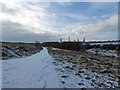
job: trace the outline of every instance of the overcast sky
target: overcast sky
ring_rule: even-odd
[[[54,41],[58,41],[61,36],[65,41],[69,38],[67,37],[71,37],[71,40],[76,40],[78,37],[81,41],[85,37],[87,41],[92,40],[114,40],[118,39],[118,3],[116,2],[20,2],[8,2],[8,0],[2,0],[0,4],[2,5],[2,9],[0,12],[0,17],[1,15],[0,21],[2,21],[2,40],[5,41],[16,41],[20,42],[21,41],[30,42],[41,41],[39,42]]]

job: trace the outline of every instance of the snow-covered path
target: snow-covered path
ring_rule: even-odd
[[[29,57],[19,59],[5,60],[7,61],[3,60],[2,63],[2,87],[5,88],[45,88],[49,87],[50,89],[50,87],[54,88],[61,87],[59,84],[59,79],[57,75],[57,72],[56,72],[53,64],[51,64],[53,58],[48,54],[47,49],[44,48],[42,51],[36,54]]]
[[[45,47],[42,51],[36,54],[29,57],[23,58],[14,59],[8,60],[2,60],[2,87],[5,88],[107,88],[105,87],[109,88],[111,87],[113,88],[117,86],[117,82],[109,77],[103,74],[98,74],[82,68],[80,67],[82,66],[78,65],[68,62],[65,60],[60,59],[56,59],[50,56],[46,48]],[[80,72],[78,74],[78,70],[79,68]]]

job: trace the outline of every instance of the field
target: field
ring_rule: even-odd
[[[16,47],[14,46],[19,47],[21,46],[22,47],[35,47],[35,44],[33,43],[21,43],[9,42],[1,42],[2,47],[3,46],[7,46]]]
[[[15,43],[11,42],[2,42],[2,44],[0,48],[1,52],[0,57],[1,58],[4,60],[5,59],[16,58],[20,57],[18,58],[22,57],[29,56],[38,52],[43,49],[42,48],[41,45],[38,49],[38,47],[36,47],[35,43],[17,43],[13,42]]]
[[[2,67],[3,76],[2,80],[3,88],[12,88],[10,87],[17,88],[29,88],[27,87],[36,88],[47,88],[54,87],[61,88],[59,87],[72,88],[117,88],[118,86],[118,67],[117,69],[118,58],[117,51],[115,50],[108,50],[104,49],[96,48],[85,49],[81,51],[62,49],[58,48],[54,48],[49,46],[41,48],[42,46],[38,48],[35,44],[31,43],[17,43],[3,42],[1,49],[2,51],[2,57],[3,69]],[[7,74],[12,73],[9,75]],[[54,83],[51,82],[56,82]]]

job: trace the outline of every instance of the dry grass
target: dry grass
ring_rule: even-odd
[[[83,68],[85,68],[98,73],[106,73],[111,76],[111,77],[116,78],[118,73],[118,67],[117,69],[118,63],[118,58],[116,57],[105,56],[99,55],[89,54],[84,52],[80,52],[68,50],[56,50],[49,48],[48,51],[51,55],[56,57],[63,58],[63,59],[73,63],[75,63],[79,64],[83,66]]]

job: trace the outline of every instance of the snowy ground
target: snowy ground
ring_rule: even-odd
[[[87,52],[95,54],[98,54],[106,56],[113,56],[118,57],[117,52],[116,50],[106,50],[94,48],[90,49],[88,49]]]
[[[90,45],[120,45],[120,44],[119,40],[118,42],[107,42],[95,43],[90,43]]]
[[[54,65],[51,64],[52,57],[48,55],[47,50],[45,49],[41,51],[41,52],[29,57],[19,59],[15,59],[7,60],[2,61],[2,82],[3,88],[28,88],[26,87],[33,88],[38,88],[57,87],[55,88],[60,87],[59,83],[59,79],[57,75],[57,73],[54,68]]]
[[[34,47],[24,47],[20,46],[22,47],[18,46],[20,47],[16,46],[2,46],[1,48],[0,46],[0,51],[1,51],[0,55],[0,59],[4,60],[14,58],[19,58],[23,57],[30,56],[40,51],[42,49],[37,49],[33,46]]]
[[[68,62],[67,62],[63,60],[57,60],[50,56],[48,53],[46,48],[45,47],[42,51],[36,54],[29,57],[17,59],[6,60],[2,60],[2,87],[5,88],[72,88],[84,88],[101,87],[99,88],[106,87],[113,87],[117,86],[117,82],[116,82],[110,78],[104,75],[99,75],[95,73],[88,71],[84,69],[80,69],[83,71],[79,73],[76,72],[78,71],[77,67],[81,67]]]
[[[98,74],[94,72],[92,72],[88,70],[82,68],[82,66],[67,62],[65,61],[67,60],[58,59],[52,62],[55,64],[56,68],[56,69],[58,72],[60,79],[61,77],[61,82],[63,83],[63,87],[68,88],[113,88],[117,86],[117,82],[111,78],[104,74]],[[81,66],[81,70],[80,68]]]

